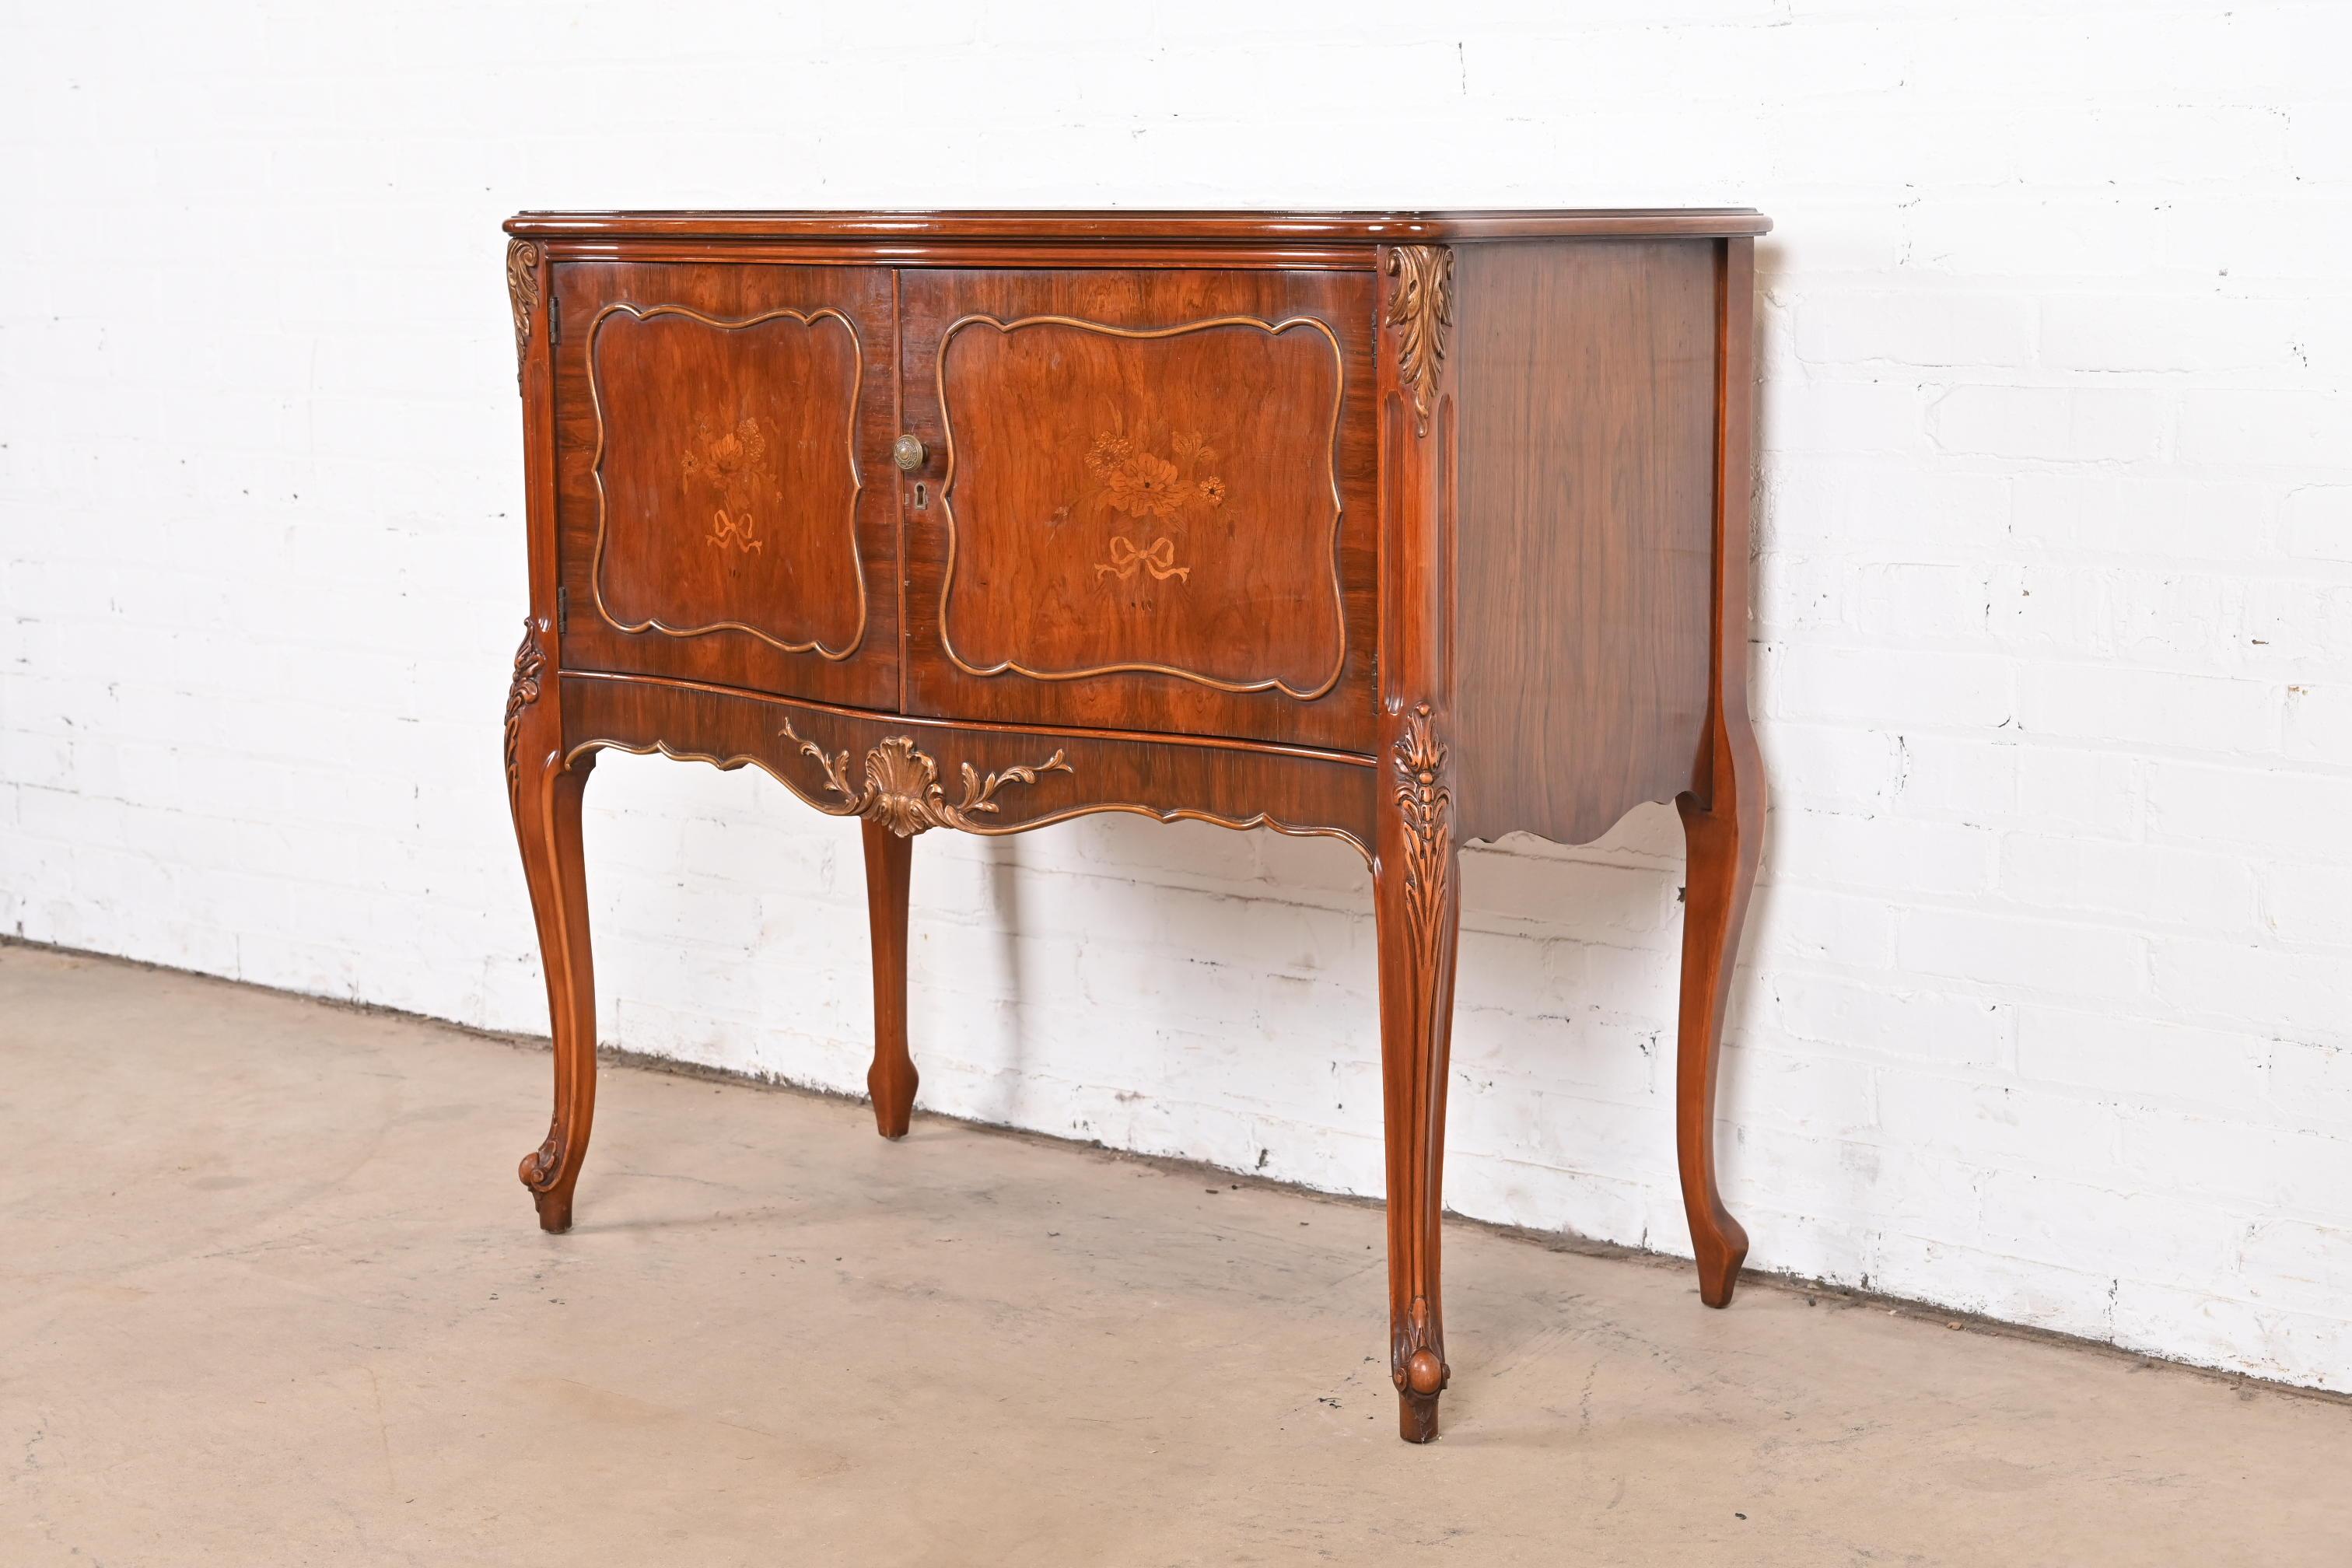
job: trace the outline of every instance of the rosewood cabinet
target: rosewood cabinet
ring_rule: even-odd
[[[765,769],[816,810],[862,820],[872,927],[877,1037],[869,1086],[882,1134],[904,1134],[918,1079],[905,1029],[910,839],[928,828],[1005,835],[1100,810],[1339,837],[1366,858],[1376,907],[1388,1164],[1391,1366],[1406,1438],[1428,1440],[1447,1377],[1439,1287],[1440,1191],[1461,844],[1521,831],[1584,843],[1641,801],[1675,800],[1690,848],[1676,1098],[1681,1175],[1706,1302],[1727,1304],[1748,1242],[1716,1191],[1711,1108],[1725,994],[1758,855],[1764,788],[1746,707],[1752,243],[1769,225],[1750,210],[1416,214],[522,214],[505,226],[528,458],[530,608],[504,713],[507,781],[545,962],[556,1050],[553,1123],[520,1169],[547,1230],[567,1228],[593,1119],[596,1035],[579,816],[583,784],[604,747]]]

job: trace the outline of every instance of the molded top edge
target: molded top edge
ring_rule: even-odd
[[[1751,208],[1663,208],[1659,209],[1487,210],[1381,213],[1212,210],[750,212],[746,211],[522,212],[505,223],[507,233],[526,237],[792,240],[1018,240],[1034,242],[1153,241],[1384,243],[1584,237],[1727,237],[1760,236],[1771,229],[1771,220]]]

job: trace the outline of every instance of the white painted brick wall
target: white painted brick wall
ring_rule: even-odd
[[[2352,9],[2328,3],[1708,1],[1442,8],[1399,3],[866,6],[480,4],[129,5],[11,6],[0,103],[0,927],[53,941],[514,1030],[544,1028],[538,970],[503,805],[496,724],[523,595],[518,423],[497,222],[520,205],[1761,205],[1782,225],[1761,252],[1757,703],[1778,790],[1726,1065],[1727,1190],[1755,1237],[1755,1261],[2309,1384],[2352,1389]],[[928,1106],[1363,1193],[1381,1184],[1370,898],[1343,847],[1104,817],[1003,843],[929,836],[918,845],[914,1025]],[[1517,839],[1468,856],[1449,1194],[1464,1213],[1682,1250],[1669,1114],[1680,834],[1660,807],[1581,850]],[[598,770],[589,831],[605,1036],[632,1047],[856,1089],[869,1023],[856,835],[762,779],[617,756]],[[519,1105],[501,1167],[537,1134],[539,1108]]]

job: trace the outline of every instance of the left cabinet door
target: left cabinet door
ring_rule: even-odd
[[[864,707],[898,704],[898,498],[890,461],[896,354],[892,274],[883,268],[615,261],[563,261],[556,267],[555,416],[560,579],[566,598],[565,664],[572,668],[670,677]]]

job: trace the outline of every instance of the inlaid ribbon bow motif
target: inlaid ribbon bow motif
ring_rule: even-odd
[[[1155,580],[1165,580],[1171,577],[1189,580],[1190,566],[1177,566],[1174,563],[1174,544],[1172,539],[1163,536],[1156,540],[1148,550],[1139,550],[1128,537],[1115,536],[1110,542],[1110,562],[1107,564],[1097,564],[1094,569],[1098,579],[1113,574],[1123,580],[1132,579],[1139,568],[1148,570]]]
[[[698,424],[699,442],[683,455],[684,472],[717,489],[719,501],[707,542],[723,551],[763,552],[763,542],[754,537],[753,500],[770,493],[776,480],[769,463],[770,441],[757,416],[745,416],[731,426],[705,419]]]
[[[753,515],[748,510],[738,518],[733,517],[723,508],[714,512],[713,530],[707,539],[709,542],[724,550],[732,546],[746,553],[763,550],[763,542],[752,537],[754,523]]]

